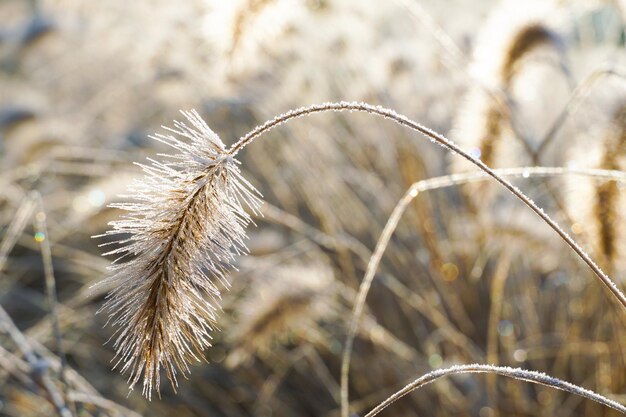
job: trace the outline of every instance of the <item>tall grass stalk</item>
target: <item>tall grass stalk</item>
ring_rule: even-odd
[[[389,397],[364,416],[367,417],[373,417],[379,414],[383,410],[396,401],[406,395],[440,378],[456,374],[479,373],[495,374],[519,380],[547,386],[574,394],[597,402],[620,412],[626,415],[626,407],[614,401],[603,396],[565,381],[547,375],[543,373],[516,368],[479,364],[471,364],[469,365],[456,365],[448,368],[435,370],[415,380]]]
[[[488,179],[490,176],[484,171],[479,172],[449,175],[420,181],[413,184],[405,193],[394,208],[381,234],[368,264],[364,278],[360,286],[352,318],[355,328],[350,327],[345,346],[350,349],[344,350],[342,366],[342,378],[347,381],[352,348],[358,325],[364,306],[366,298],[376,273],[379,264],[392,236],[409,204],[422,192],[447,187]],[[553,176],[571,174],[589,176],[614,180],[622,183],[626,182],[626,174],[620,171],[579,169],[552,167],[525,167],[521,168],[497,169],[492,171],[501,177],[524,177]]]
[[[390,109],[359,102],[338,102],[313,105],[292,110],[262,124],[244,136],[229,149],[227,154],[234,157],[246,146],[265,133],[290,120],[312,114],[324,112],[340,112],[344,111],[363,112],[384,117],[420,133],[436,143],[471,162],[488,175],[493,178],[524,203],[553,229],[589,267],[616,298],[622,306],[626,309],[626,297],[617,286],[573,239],[548,215],[520,190],[498,174],[479,159],[473,156],[442,135]],[[373,277],[366,276],[362,282],[355,304],[342,359],[341,383],[342,391],[342,417],[348,417],[348,378],[350,353],[356,333],[359,319],[362,314],[366,295]],[[376,251],[369,262],[378,264],[382,252],[378,257]]]
[[[322,112],[362,112],[383,117],[422,134],[432,141],[470,161],[523,202],[555,231],[594,272],[626,309],[626,298],[613,282],[569,236],[529,198],[495,171],[445,137],[390,109],[359,102],[338,102],[312,105],[292,110],[260,125],[241,138],[228,149],[195,112],[183,113],[193,126],[178,122],[171,132],[190,141],[190,143],[172,135],[158,135],[154,137],[180,152],[162,161],[151,160],[152,164],[143,166],[147,178],[133,186],[135,202],[114,205],[131,213],[112,224],[114,228],[105,235],[122,236],[117,242],[120,246],[109,253],[121,256],[112,267],[113,274],[104,282],[114,286],[105,305],[118,329],[115,345],[118,363],[124,371],[131,370],[130,381],[132,387],[143,376],[143,393],[149,397],[153,389],[159,390],[161,367],[165,368],[168,378],[176,387],[176,373],[188,374],[188,361],[201,359],[200,352],[208,345],[217,306],[201,302],[204,294],[217,302],[221,295],[215,281],[225,281],[225,270],[239,253],[245,252],[245,229],[251,218],[243,209],[244,203],[255,212],[260,202],[253,187],[242,177],[235,158],[242,149],[264,134],[290,120]],[[370,266],[361,284],[351,319],[342,357],[341,383],[342,417],[348,417],[348,381],[350,353],[375,268]],[[384,249],[378,248],[369,260],[369,265],[377,265]]]

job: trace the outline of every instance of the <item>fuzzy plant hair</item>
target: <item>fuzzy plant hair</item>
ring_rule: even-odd
[[[171,147],[177,153],[162,156],[162,161],[150,159],[151,165],[140,165],[145,173],[143,180],[135,182],[130,188],[129,202],[111,205],[128,213],[110,224],[113,228],[103,236],[116,238],[118,247],[106,253],[119,256],[109,268],[110,276],[102,284],[112,288],[103,307],[110,315],[113,325],[117,327],[115,336],[116,364],[123,372],[130,370],[130,389],[143,377],[143,392],[149,399],[153,389],[160,389],[160,370],[164,367],[167,377],[176,387],[178,370],[184,377],[189,371],[188,362],[201,360],[203,350],[209,346],[220,297],[220,286],[227,286],[225,272],[236,256],[246,251],[245,230],[251,219],[244,206],[256,213],[260,204],[259,193],[242,176],[236,159],[226,153],[224,144],[195,111],[182,112],[192,126],[178,121],[168,135],[156,134],[152,138]]]
[[[116,366],[123,372],[130,372],[129,380],[131,389],[143,377],[143,392],[148,398],[160,388],[161,368],[175,388],[177,384],[177,374],[187,375],[190,371],[188,362],[201,360],[203,350],[208,347],[219,307],[220,289],[227,287],[226,272],[237,256],[245,252],[246,227],[252,220],[245,207],[257,214],[261,204],[260,195],[242,176],[235,156],[245,147],[269,131],[293,119],[323,112],[360,112],[385,118],[421,134],[435,143],[471,162],[523,202],[553,230],[586,263],[622,306],[626,308],[626,298],[616,285],[567,233],[530,199],[501,175],[445,137],[389,109],[356,101],[318,104],[292,110],[260,125],[242,137],[228,149],[194,111],[183,113],[192,127],[178,121],[167,135],[156,134],[153,138],[173,148],[177,152],[142,166],[146,177],[131,186],[128,202],[112,205],[127,212],[122,218],[111,223],[112,229],[101,236],[112,237],[117,247],[106,253],[118,256],[110,268],[110,275],[100,284],[112,288],[102,309],[108,312],[115,327]],[[348,417],[348,380],[349,354],[371,280],[375,264],[382,254],[382,246],[370,261],[371,265],[359,291],[353,312],[342,365],[341,395],[343,416]]]
[[[624,270],[626,260],[625,231],[622,223],[625,215],[626,196],[620,191],[623,186],[611,181],[603,182],[598,184],[587,180],[577,182],[570,178],[568,187],[577,191],[566,194],[569,211],[578,225],[584,225],[583,235],[587,235],[592,251],[599,262],[607,271],[618,273]],[[587,141],[582,149],[573,148],[570,152],[571,166],[588,167],[622,171],[626,170],[626,98],[622,98],[616,105],[609,123],[588,136]]]

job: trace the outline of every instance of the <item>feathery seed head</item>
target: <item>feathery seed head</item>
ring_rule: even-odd
[[[188,362],[202,359],[202,351],[209,346],[220,297],[220,286],[228,286],[225,274],[237,255],[246,252],[245,229],[252,219],[243,206],[257,213],[261,203],[258,192],[242,176],[237,161],[227,151],[224,144],[195,111],[182,112],[192,126],[177,121],[174,128],[166,128],[171,134],[158,134],[151,137],[175,149],[177,153],[162,156],[161,160],[149,159],[152,164],[142,165],[145,177],[129,186],[129,202],[111,205],[128,212],[118,220],[111,222],[112,229],[102,236],[116,236],[118,247],[106,253],[119,256],[109,268],[110,274],[101,284],[112,288],[103,307],[116,329],[115,335],[116,365],[124,373],[130,370],[130,389],[143,377],[143,394],[150,398],[153,390],[160,388],[160,372],[162,367],[172,384],[176,388],[178,371],[185,377],[189,372]]]
[[[623,222],[626,205],[626,197],[620,189],[620,185],[614,181],[599,182],[588,179],[570,179],[568,183],[572,191],[566,194],[569,210],[575,222],[583,226],[583,235],[587,237],[595,255],[603,267],[613,273],[626,270],[626,247],[625,243],[626,230],[623,226]],[[622,170],[626,170],[626,98],[616,104],[611,123],[585,136],[586,142],[582,145],[569,150],[570,165],[574,167]]]
[[[544,80],[538,70],[542,65],[540,59],[535,62],[527,60],[540,51],[547,52],[559,62],[563,57],[563,42],[553,21],[554,4],[533,0],[522,10],[517,2],[504,0],[490,17],[477,39],[471,70],[478,83],[469,90],[457,114],[452,131],[452,139],[475,153],[489,167],[506,167],[532,164],[532,150],[540,145],[534,143],[534,134],[526,133],[523,140],[518,140],[514,121],[525,120],[526,115],[544,117],[535,110],[537,103],[524,104],[523,95],[539,94],[535,87],[525,88],[523,82],[531,78],[537,82]],[[473,184],[463,188],[468,195],[478,194],[477,206],[491,200],[494,195],[490,184]],[[473,169],[473,164],[468,161],[454,158],[451,162],[453,172],[464,172]],[[536,123],[527,123],[523,125],[528,132],[540,129]],[[547,120],[553,120],[551,114]]]

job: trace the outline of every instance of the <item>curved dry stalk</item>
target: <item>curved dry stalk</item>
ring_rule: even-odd
[[[374,253],[370,251],[359,242],[349,237],[343,237],[338,239],[366,263],[366,271],[360,291],[364,291],[363,301],[366,298],[382,256],[408,205],[420,193],[489,179],[488,175],[481,171],[466,173],[454,174],[431,178],[419,181],[413,184],[400,200],[386,224],[382,233],[377,242],[375,250],[378,261],[373,263],[369,262]],[[519,167],[493,170],[499,175],[504,177],[519,178],[567,176],[568,175],[589,177],[599,180],[610,180],[626,184],[626,173],[621,171],[598,169],[585,169],[561,167]],[[332,237],[313,228],[294,216],[266,203],[263,212],[264,216],[307,236],[322,246],[335,249],[337,244]],[[352,349],[353,339],[357,335],[348,333],[346,346],[350,345],[346,361],[349,365]],[[397,295],[397,289],[391,288]],[[358,322],[361,317],[357,317]],[[463,343],[467,343],[466,339]]]
[[[350,327],[344,347],[342,363],[342,378],[347,385],[352,349],[368,293],[383,255],[407,207],[418,194],[422,192],[488,179],[487,173],[480,171],[471,173],[449,175],[423,180],[412,184],[394,208],[380,236],[366,269],[366,273],[361,283],[353,311],[352,321],[355,325]],[[581,169],[554,167],[524,167],[520,168],[498,169],[493,172],[503,177],[536,177],[565,175],[569,174],[591,176],[600,179],[609,179],[626,183],[626,173],[619,171],[592,169]]]
[[[470,365],[456,365],[448,368],[435,370],[417,379],[406,386],[389,397],[364,416],[367,417],[374,417],[390,405],[399,399],[415,390],[440,378],[455,374],[478,373],[486,373],[495,374],[550,387],[571,393],[589,399],[625,414],[626,414],[626,407],[615,401],[589,390],[540,372],[525,370],[520,368],[516,368],[479,364],[472,364]]]
[[[252,221],[243,204],[255,212],[261,204],[255,189],[242,177],[235,157],[239,151],[264,133],[291,119],[320,112],[358,111],[381,116],[423,134],[432,141],[472,162],[484,172],[481,176],[492,177],[528,206],[553,229],[596,274],[625,308],[626,298],[612,281],[568,235],[530,199],[499,174],[443,136],[389,109],[364,103],[341,102],[319,104],[292,110],[257,127],[227,149],[195,111],[183,113],[192,124],[191,128],[177,121],[172,131],[176,136],[157,135],[153,137],[180,152],[174,155],[163,155],[166,159],[142,166],[146,174],[144,180],[134,184],[132,202],[113,205],[130,213],[112,224],[113,229],[103,236],[118,236],[118,248],[108,252],[119,256],[110,268],[112,274],[99,285],[113,287],[103,308],[109,312],[116,330],[116,366],[121,365],[121,372],[130,371],[130,389],[143,377],[143,392],[149,399],[153,389],[159,390],[162,366],[175,389],[177,372],[189,374],[188,362],[200,359],[202,350],[208,347],[220,293],[216,281],[225,283],[225,271],[236,255],[245,252],[245,227]],[[342,365],[342,414],[348,415],[348,378],[350,346],[346,343]],[[356,331],[366,293],[364,280],[350,325],[350,332]],[[205,296],[214,302],[205,303]]]
[[[615,284],[577,243],[549,216],[528,197],[508,181],[498,174],[479,159],[473,156],[442,135],[390,109],[359,102],[335,102],[318,104],[292,110],[274,118],[257,127],[233,144],[226,154],[233,157],[246,146],[265,133],[286,122],[293,119],[317,113],[326,112],[358,111],[381,116],[420,133],[446,149],[461,156],[481,169],[485,174],[494,179],[524,203],[566,242],[570,247],[589,267],[626,310],[626,297]],[[349,417],[347,376],[350,367],[346,364],[347,352],[352,347],[345,344],[342,365],[342,413],[342,417]],[[352,320],[349,329],[354,333],[359,321],[354,318],[359,317],[361,313],[356,309],[364,304],[363,293],[356,301]]]
[[[626,81],[626,71],[621,68],[614,68],[614,66],[609,66],[596,69],[581,82],[571,94],[566,105],[550,126],[550,127],[540,141],[536,150],[532,153],[533,159],[533,163],[539,163],[543,151],[552,141],[567,119],[577,111],[583,102],[588,96],[594,86],[600,81],[609,76],[613,76]]]
[[[386,118],[420,133],[446,149],[463,157],[481,169],[485,174],[493,178],[524,203],[553,229],[589,267],[616,297],[622,306],[626,309],[626,296],[619,290],[617,286],[565,231],[528,197],[517,188],[486,165],[479,159],[473,156],[442,135],[390,109],[365,103],[353,102],[336,102],[312,105],[307,107],[298,108],[276,117],[259,126],[238,140],[225,154],[231,157],[236,156],[242,149],[260,136],[278,126],[292,119],[316,113],[327,112],[358,111],[377,115]]]

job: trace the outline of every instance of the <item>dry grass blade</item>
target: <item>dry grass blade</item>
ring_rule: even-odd
[[[103,307],[110,315],[116,329],[116,366],[121,366],[121,373],[130,370],[130,389],[143,377],[143,394],[150,398],[153,390],[160,388],[160,369],[164,368],[168,378],[175,388],[177,372],[189,373],[188,362],[202,359],[201,351],[210,345],[210,332],[213,327],[221,285],[227,285],[224,272],[236,255],[245,252],[245,228],[250,221],[250,215],[244,210],[243,204],[255,212],[261,204],[256,191],[241,175],[237,161],[225,152],[223,142],[207,126],[196,112],[182,112],[193,127],[177,121],[174,129],[167,129],[175,135],[154,135],[154,139],[167,144],[179,153],[172,155],[162,155],[162,161],[150,160],[152,165],[141,165],[146,177],[130,186],[132,202],[111,205],[129,213],[111,224],[112,229],[102,236],[116,237],[117,248],[107,253],[119,255],[110,268],[110,276],[100,284],[112,288]]]
[[[38,373],[34,370],[39,370],[39,374],[37,382],[46,393],[51,403],[60,417],[74,417],[66,404],[62,394],[46,372],[47,364],[45,360],[40,360],[35,353],[29,340],[22,334],[4,308],[0,305],[0,330],[6,332],[16,344],[30,367],[29,373],[34,376]],[[40,372],[43,368],[44,372]]]
[[[620,190],[615,183],[608,182],[599,186],[596,190],[594,210],[596,214],[595,218],[599,232],[599,245],[601,255],[605,262],[606,267],[610,272],[614,263],[619,256],[620,248],[619,242],[621,233],[618,220],[620,216]],[[603,154],[600,164],[600,168],[619,170],[626,167],[625,159],[626,151],[626,101],[617,110],[613,118],[615,127],[605,139]]]
[[[567,194],[567,206],[575,222],[582,227],[582,231],[587,238],[592,252],[602,267],[610,273],[618,273],[623,270],[626,251],[623,244],[625,233],[623,222],[626,202],[620,185],[610,181],[597,183],[586,180],[579,182],[571,181],[569,186],[577,191]],[[626,170],[626,95],[614,104],[611,119],[595,133],[590,135],[592,139],[584,149],[572,149],[571,154],[572,165],[592,167],[622,171]]]
[[[74,391],[69,391],[68,397],[74,402],[86,404],[91,404],[96,406],[103,410],[106,410],[114,416],[129,417],[141,417],[141,414],[140,414],[113,402],[100,396]]]
[[[62,336],[59,323],[59,314],[56,284],[52,259],[52,254],[47,227],[46,214],[41,196],[37,191],[33,192],[38,211],[36,212],[34,221],[36,233],[35,238],[39,244],[44,268],[46,295],[52,323],[52,328],[56,345],[57,353],[60,359],[60,380],[66,389],[69,387],[66,375],[66,368],[67,362],[64,350],[62,344]],[[68,401],[68,405],[71,415],[76,414],[74,404]]]
[[[292,110],[262,124],[241,138],[228,150],[227,154],[234,156],[244,147],[260,136],[278,126],[290,120],[312,114],[326,112],[358,111],[381,116],[420,133],[446,149],[461,156],[481,169],[485,174],[494,179],[524,203],[564,240],[577,255],[583,260],[615,297],[624,308],[626,308],[626,297],[615,284],[577,243],[549,216],[528,197],[517,188],[480,160],[461,148],[441,134],[437,133],[390,109],[359,102],[333,102],[313,105]],[[348,388],[347,383],[349,366],[346,361],[351,346],[347,342],[344,346],[344,353],[342,363],[342,417],[348,417]],[[360,317],[360,312],[356,309],[364,303],[364,299],[358,298],[356,302],[350,329],[351,333],[355,332],[359,322],[354,317]]]
[[[547,375],[543,373],[516,368],[495,366],[480,364],[473,364],[469,365],[458,365],[448,368],[435,370],[415,380],[385,400],[364,416],[367,417],[374,417],[394,402],[413,391],[440,378],[447,376],[456,374],[475,373],[487,373],[500,375],[519,380],[547,386],[574,394],[597,402],[620,412],[626,415],[626,407],[614,401],[594,392],[562,380]]]
[[[306,334],[316,329],[316,322],[332,314],[334,309],[328,298],[332,295],[333,281],[332,270],[322,264],[313,263],[301,266],[287,265],[274,269],[271,274],[257,276],[247,294],[240,303],[237,309],[241,312],[238,324],[228,331],[235,347],[229,354],[224,363],[229,367],[236,367],[249,361],[256,354],[267,356],[282,340],[286,340],[293,334]]]
[[[292,110],[262,124],[241,138],[228,150],[226,154],[233,157],[242,149],[258,137],[289,120],[321,112],[330,112],[355,111],[378,115],[391,120],[398,124],[409,128],[422,134],[435,143],[473,163],[487,175],[494,179],[524,203],[553,229],[589,267],[613,294],[624,308],[626,308],[626,297],[617,286],[573,239],[553,220],[527,196],[479,159],[473,156],[442,135],[390,109],[365,103],[353,102],[333,102],[313,105]]]
[[[434,38],[448,54],[452,63],[460,67],[465,65],[466,58],[461,50],[455,42],[424,8],[419,2],[406,0],[396,0],[397,3],[405,8],[408,13],[421,25],[422,25],[432,34]]]
[[[363,281],[361,283],[353,311],[352,324],[349,330],[344,347],[344,353],[342,365],[342,376],[347,382],[350,365],[352,348],[367,296],[379,264],[393,234],[396,229],[403,214],[410,203],[420,192],[458,185],[481,180],[490,178],[484,171],[470,173],[456,174],[428,179],[414,183],[398,202],[389,218],[377,243],[374,252],[370,258]],[[626,174],[620,171],[600,170],[588,170],[553,167],[525,167],[517,168],[493,170],[502,177],[522,177],[553,176],[571,174],[592,176],[596,178],[607,178],[615,181],[626,182]]]
[[[131,187],[133,202],[112,205],[130,212],[120,220],[111,223],[113,229],[103,236],[116,236],[119,247],[107,253],[119,256],[110,268],[112,274],[100,284],[113,287],[103,308],[108,311],[117,329],[115,343],[117,366],[121,365],[121,372],[131,370],[129,380],[131,389],[143,376],[143,392],[149,399],[154,389],[159,390],[161,367],[176,388],[176,373],[189,374],[188,362],[200,359],[202,350],[209,346],[220,290],[216,281],[220,281],[226,286],[225,271],[236,255],[245,251],[245,228],[251,219],[243,204],[256,211],[261,203],[255,190],[242,176],[234,158],[241,149],[266,132],[294,118],[321,112],[359,111],[384,117],[424,135],[434,142],[470,161],[525,203],[557,233],[587,264],[626,308],[626,298],[612,281],[568,235],[530,199],[499,174],[443,136],[389,109],[364,103],[338,102],[317,105],[296,109],[275,118],[256,128],[227,149],[196,112],[183,113],[192,124],[192,128],[178,121],[170,131],[176,135],[155,135],[155,139],[175,148],[180,153],[173,155],[163,155],[163,161],[151,160],[152,165],[142,165],[146,177]],[[363,281],[355,306],[342,362],[342,414],[347,417],[347,383],[351,343],[357,328],[371,277]],[[371,265],[378,264],[382,249],[369,260]]]
[[[477,37],[472,66],[477,81],[468,91],[458,111],[451,135],[459,144],[480,154],[481,159],[490,167],[501,166],[519,166],[522,158],[533,153],[535,146],[532,139],[532,126],[520,122],[521,110],[518,102],[519,94],[516,90],[516,85],[528,70],[532,71],[535,66],[530,59],[546,52],[559,62],[564,69],[563,40],[549,23],[549,10],[539,2],[531,2],[523,13],[511,7],[510,3],[503,2],[490,17]],[[466,171],[470,168],[466,161],[455,160],[453,166],[456,171]],[[468,190],[468,197],[479,195],[485,200],[484,189]]]
[[[0,244],[0,272],[4,269],[9,254],[15,245],[19,237],[28,223],[36,204],[33,196],[27,196],[22,201],[15,215],[10,223]]]
[[[547,132],[541,140],[538,147],[533,153],[533,162],[537,163],[544,151],[556,136],[556,134],[570,116],[574,115],[595,86],[601,81],[609,77],[614,77],[622,80],[626,80],[626,71],[622,68],[615,68],[612,66],[608,66],[596,70],[589,74],[577,87],[570,96],[566,105],[553,122]]]

